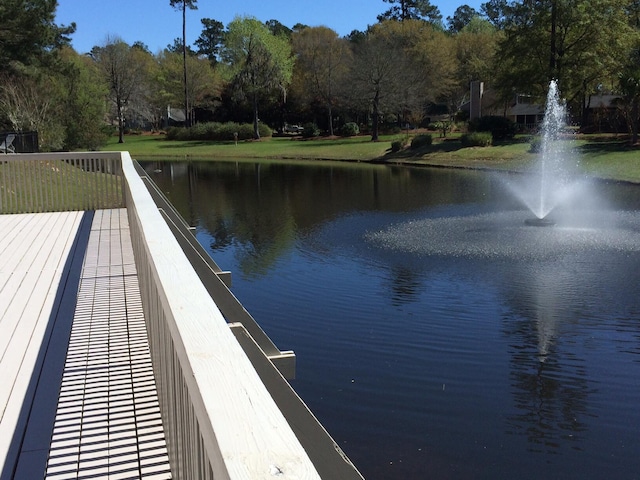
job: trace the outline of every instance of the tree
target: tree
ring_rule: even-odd
[[[16,72],[20,65],[36,65],[45,63],[53,57],[63,45],[69,45],[69,36],[74,32],[76,27],[74,23],[69,26],[59,26],[54,23],[55,13],[57,2],[49,0],[1,0],[0,5],[0,72]]]
[[[309,101],[316,97],[327,108],[329,131],[330,135],[334,135],[333,122],[333,106],[335,105],[339,90],[343,87],[351,58],[351,53],[346,40],[340,38],[336,32],[326,27],[309,27],[293,34],[293,45],[297,60],[295,68],[301,81],[301,91],[306,93]]]
[[[551,79],[557,79],[562,92],[575,113],[583,108],[584,100],[605,78],[609,78],[618,68],[619,62],[628,48],[629,40],[633,37],[626,9],[628,0],[543,0],[539,1],[522,0],[510,3],[504,11],[505,19],[505,36],[499,47],[499,59],[504,69],[499,81],[506,93],[515,91],[543,96]]]
[[[182,38],[176,37],[171,45],[170,43],[164,48],[170,52],[175,53],[182,55],[185,48]],[[198,53],[192,50],[190,46],[186,46],[187,57],[194,56]]]
[[[93,47],[91,54],[99,67],[109,88],[109,97],[114,107],[118,124],[119,138],[119,143],[124,143],[125,113],[130,103],[142,90],[145,78],[144,62],[140,61],[139,54],[143,52],[126,44],[121,38],[107,38],[103,47]]]
[[[284,95],[291,80],[293,61],[290,44],[287,39],[274,36],[265,25],[253,17],[237,17],[228,25],[223,52],[223,60],[227,63],[234,85],[244,96],[250,99],[253,111],[254,135],[256,139],[260,138],[258,127],[259,118],[258,113],[258,105],[260,96],[277,90]]]
[[[193,108],[199,107],[210,108],[213,102],[219,95],[222,82],[216,72],[207,59],[194,56],[187,56],[187,72],[188,70],[187,85],[188,103]],[[159,68],[155,83],[155,94],[152,104],[164,113],[168,105],[179,103],[182,96],[182,55],[166,50],[157,57]]]
[[[418,20],[411,20],[400,23],[396,22],[387,22],[378,27],[386,27],[387,35],[400,41],[408,58],[409,71],[404,73],[403,83],[402,114],[406,121],[417,123],[424,118],[426,104],[442,104],[451,97],[456,88],[456,76],[457,64],[455,54],[455,42],[454,38],[435,25]]]
[[[214,67],[217,62],[224,39],[224,27],[223,23],[213,19],[207,18],[203,18],[201,21],[203,28],[201,35],[196,39],[195,43],[198,55],[205,55]]]
[[[105,123],[106,105],[104,100],[108,95],[108,87],[101,75],[97,66],[90,57],[79,55],[70,47],[65,47],[60,54],[61,58],[64,62],[64,66],[60,74],[55,77],[59,86],[60,102],[56,104],[60,123],[64,126],[64,150],[82,149],[95,150],[105,143],[107,137],[105,129]]]
[[[452,99],[452,106],[458,107],[469,98],[469,86],[472,81],[482,81],[488,86],[492,85],[498,66],[496,60],[496,55],[499,43],[502,38],[502,32],[493,26],[491,22],[478,16],[476,16],[452,38],[455,44],[455,55],[458,62],[456,77],[457,85],[456,98]]]
[[[627,122],[631,138],[630,142],[634,145],[638,143],[640,116],[640,49],[634,49],[618,76],[619,89],[622,94],[622,109]]]
[[[287,27],[277,20],[272,19],[265,22],[265,24],[272,34],[276,36],[282,36],[290,39],[293,30]]]
[[[8,76],[0,79],[0,110],[7,119],[12,130],[17,131],[37,131],[39,135],[39,145],[44,151],[59,150],[63,147],[64,139],[64,130],[60,122],[55,121],[54,117],[56,110],[55,102],[59,97],[54,79],[48,75],[26,76]]]
[[[386,12],[378,16],[378,21],[391,20],[395,20],[402,21],[412,19],[421,19],[436,24],[441,24],[442,16],[437,6],[431,4],[429,0],[383,0],[392,5]]]
[[[187,57],[186,34],[186,11],[187,7],[191,9],[197,9],[197,0],[170,0],[170,5],[176,9],[180,9],[182,12],[182,38],[183,70],[184,103],[186,126],[190,125],[188,97],[187,90]]]
[[[481,14],[490,21],[496,28],[500,29],[504,28],[506,21],[506,16],[509,9],[508,2],[507,0],[489,0],[489,1],[481,5]]]
[[[480,14],[473,8],[467,5],[462,5],[455,10],[453,17],[447,17],[448,28],[449,32],[454,34],[459,32],[467,25],[476,17]]]
[[[354,58],[351,83],[352,89],[357,98],[366,100],[370,106],[372,122],[372,141],[378,141],[380,118],[386,107],[393,112],[401,102],[401,94],[404,82],[408,79],[404,75],[410,75],[411,71],[407,57],[403,48],[394,38],[384,33],[381,28],[373,28],[367,35],[365,39],[356,44],[354,48]]]

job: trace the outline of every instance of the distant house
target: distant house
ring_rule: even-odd
[[[515,95],[512,103],[506,105],[497,98],[494,92],[489,89],[484,91],[483,82],[471,82],[470,93],[470,101],[463,105],[460,110],[469,111],[469,118],[472,119],[482,116],[503,116],[508,118],[515,122],[519,126],[521,130],[533,130],[544,120],[544,105],[536,101],[533,97],[526,95]]]
[[[600,95],[591,95],[585,99],[583,118],[583,130],[598,132],[610,132],[621,133],[627,131],[627,123],[620,108],[623,99],[618,95],[610,94],[602,94]]]
[[[167,110],[167,115],[165,121],[165,127],[174,126],[181,126],[185,124],[186,117],[184,109],[174,108],[168,105]]]
[[[544,119],[545,109],[544,105],[536,101],[533,97],[526,95],[516,95],[513,104],[508,108],[506,116],[516,123],[522,130],[534,130]]]

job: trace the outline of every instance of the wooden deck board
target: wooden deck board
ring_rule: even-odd
[[[2,237],[9,240],[0,251],[0,343],[0,379],[0,468],[2,468],[17,425],[51,312],[53,302],[68,254],[82,216],[79,212],[28,215],[2,216],[4,231],[12,230]]]
[[[127,219],[126,210],[102,210],[95,213],[81,277],[77,304],[72,327],[45,478],[53,480],[65,478],[146,478],[160,480],[171,478],[148,341]]]
[[[78,270],[71,313],[59,306],[59,281],[66,282],[63,270],[83,212],[0,216],[0,380],[0,409],[0,470],[3,479],[62,478],[129,478],[170,479],[171,475],[159,408],[126,213],[124,209],[95,212],[83,255],[82,271]],[[45,334],[52,322],[59,323],[60,315],[67,317],[68,330],[60,333],[57,326]],[[51,335],[49,347],[42,346],[42,336]],[[34,399],[25,414],[24,397]],[[16,463],[15,471],[3,465],[9,453],[8,463]],[[40,373],[32,369],[38,361],[42,364]],[[45,360],[37,359],[46,350]]]

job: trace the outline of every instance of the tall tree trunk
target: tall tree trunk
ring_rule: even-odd
[[[258,105],[258,96],[257,92],[253,92],[253,121],[254,135],[254,139],[259,140],[260,138],[259,128]]]
[[[123,106],[121,100],[118,98],[116,103],[118,123],[119,140],[117,142],[121,144],[124,143],[124,125],[123,110]]]
[[[334,134],[333,122],[332,115],[332,106],[330,101],[328,104],[328,118],[329,132],[330,136],[333,136]]]
[[[183,18],[182,27],[183,69],[184,102],[185,120],[185,126],[190,128],[191,123],[188,100],[187,77],[187,65],[186,58],[187,54],[186,37],[186,1],[182,1],[182,14]]]
[[[557,41],[556,37],[557,25],[557,4],[556,0],[553,0],[551,4],[551,16],[550,49],[549,73],[550,77],[549,80],[557,79]]]
[[[372,114],[372,136],[371,141],[379,141],[379,92],[377,90],[373,100],[372,107],[373,105]]]
[[[631,116],[631,128],[632,132],[631,139],[631,144],[635,146],[638,142],[639,130],[639,122],[640,98],[636,95],[632,101]]]

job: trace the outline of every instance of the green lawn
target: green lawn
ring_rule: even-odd
[[[529,142],[522,138],[488,147],[463,147],[455,134],[443,139],[434,135],[434,143],[417,151],[409,149],[396,153],[390,153],[391,142],[407,135],[384,136],[377,142],[371,142],[368,136],[347,138],[302,140],[298,138],[269,138],[258,141],[234,142],[168,141],[161,135],[140,135],[126,136],[123,144],[117,144],[117,137],[111,138],[105,150],[129,151],[133,158],[141,160],[215,160],[228,158],[243,159],[308,159],[390,163],[420,166],[434,166],[507,170],[520,170],[536,160],[537,156],[529,151]],[[591,175],[602,178],[640,183],[640,148],[629,146],[624,139],[599,137],[586,135],[572,142],[580,166]]]
[[[306,140],[288,137],[263,139],[259,141],[217,142],[195,141],[170,141],[159,135],[140,135],[136,136],[126,136],[124,144],[117,144],[117,137],[111,138],[104,150],[128,150],[134,158],[160,160],[190,159],[197,160],[232,158],[313,159],[365,161],[382,156],[390,147],[391,137],[385,137],[379,142],[371,142],[369,137],[359,137],[332,139]]]

